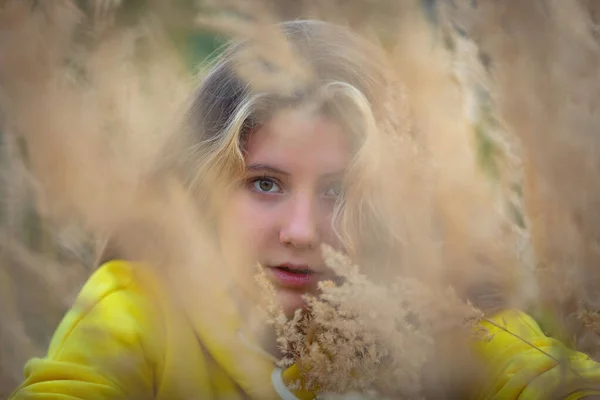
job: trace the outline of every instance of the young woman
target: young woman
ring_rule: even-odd
[[[194,310],[180,307],[155,273],[126,261],[109,261],[97,270],[81,291],[79,305],[68,313],[56,331],[46,357],[33,359],[25,366],[25,380],[10,399],[242,399],[313,398],[313,393],[292,389],[284,384],[299,377],[296,365],[279,374],[274,364],[273,342],[258,339],[257,330],[245,325],[258,262],[275,288],[278,303],[288,315],[304,305],[303,294],[317,292],[317,282],[334,278],[321,256],[320,243],[327,243],[360,259],[390,233],[377,212],[376,200],[369,198],[368,173],[378,161],[373,152],[383,148],[387,140],[377,126],[389,112],[383,95],[390,83],[379,54],[365,42],[344,29],[321,22],[295,21],[280,26],[297,59],[311,70],[293,88],[253,85],[240,75],[237,62],[254,46],[251,41],[232,45],[208,75],[196,95],[189,117],[193,136],[195,187],[202,198],[216,236],[220,253],[232,269],[235,285],[230,292],[215,291],[209,279],[197,283],[197,290],[207,301],[199,302]],[[545,336],[533,320],[519,311],[507,310],[488,317],[498,325],[485,324],[494,338],[473,343],[486,368],[487,378],[466,389],[473,398],[536,399],[551,395],[574,400],[599,393],[600,367],[581,353],[569,353],[572,364],[565,370],[555,357],[562,349],[561,344]]]

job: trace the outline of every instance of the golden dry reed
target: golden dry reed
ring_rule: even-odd
[[[559,336],[576,339],[574,345],[596,357],[600,332],[599,269],[600,190],[595,187],[600,166],[600,113],[596,111],[600,49],[596,25],[600,10],[593,1],[401,1],[167,1],[149,0],[136,7],[125,1],[5,0],[0,2],[0,175],[0,395],[7,395],[21,378],[23,364],[32,355],[42,355],[56,324],[89,274],[110,254],[147,262],[147,268],[155,268],[187,311],[209,312],[212,298],[226,289],[232,279],[216,251],[202,204],[182,177],[179,162],[191,155],[181,121],[206,65],[188,69],[180,38],[193,31],[208,31],[233,39],[254,38],[256,43],[241,56],[237,73],[257,89],[292,91],[312,76],[309,68],[298,61],[273,23],[290,18],[318,18],[348,26],[383,50],[393,85],[381,93],[388,116],[380,123],[388,141],[371,155],[383,173],[373,185],[381,189],[382,214],[397,245],[392,253],[374,252],[359,265],[325,247],[327,264],[345,280],[322,284],[322,296],[309,299],[311,314],[299,313],[289,322],[269,300],[269,285],[263,282],[268,323],[274,325],[284,357],[280,364],[311,364],[305,385],[330,393],[360,392],[365,395],[413,398],[452,392],[448,385],[471,379],[476,369],[464,352],[469,339],[475,322],[502,307],[521,307],[534,313]],[[279,73],[267,75],[256,60],[268,60]],[[208,282],[209,290],[197,290],[198,282]]]

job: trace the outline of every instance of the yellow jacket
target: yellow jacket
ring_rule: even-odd
[[[272,382],[273,362],[243,337],[234,345],[224,339],[237,331],[237,321],[229,317],[222,318],[217,315],[207,315],[210,324],[189,320],[143,271],[123,261],[113,261],[99,268],[84,286],[76,304],[60,324],[51,342],[47,356],[30,360],[25,367],[25,381],[11,396],[11,400],[32,399],[56,400],[145,399],[169,400],[188,399],[280,399]],[[564,356],[565,349],[560,343],[545,336],[531,318],[517,310],[507,310],[484,324],[493,336],[492,340],[476,342],[475,347],[489,367],[490,378],[477,394],[476,399],[539,399],[558,391],[569,399],[577,399],[600,392],[592,386],[600,384],[600,366],[581,353],[567,352],[572,362],[569,368],[564,368],[555,360]],[[284,381],[292,381],[297,369],[291,368],[284,373]],[[538,348],[533,347],[500,327],[515,333]],[[297,398],[311,398],[310,394],[296,392]],[[222,327],[222,332],[215,332],[214,323]]]

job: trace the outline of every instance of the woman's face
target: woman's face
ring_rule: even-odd
[[[237,266],[237,277],[243,286],[254,284],[257,263],[265,267],[267,276],[275,288],[280,305],[288,315],[304,305],[303,294],[316,292],[318,281],[332,279],[333,275],[326,267],[321,254],[320,243],[326,243],[339,249],[340,244],[332,229],[332,216],[342,180],[350,158],[350,144],[347,135],[340,126],[328,118],[296,110],[286,110],[277,114],[267,123],[250,135],[245,145],[245,174],[242,185],[236,188],[224,206],[220,229],[222,248],[227,259]]]

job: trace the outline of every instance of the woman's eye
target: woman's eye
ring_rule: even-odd
[[[341,185],[340,183],[336,183],[336,184],[330,186],[325,193],[325,196],[330,197],[338,197],[341,193]]]
[[[273,180],[265,178],[261,178],[256,180],[252,182],[253,188],[255,191],[265,193],[276,193],[281,191],[280,187]]]

